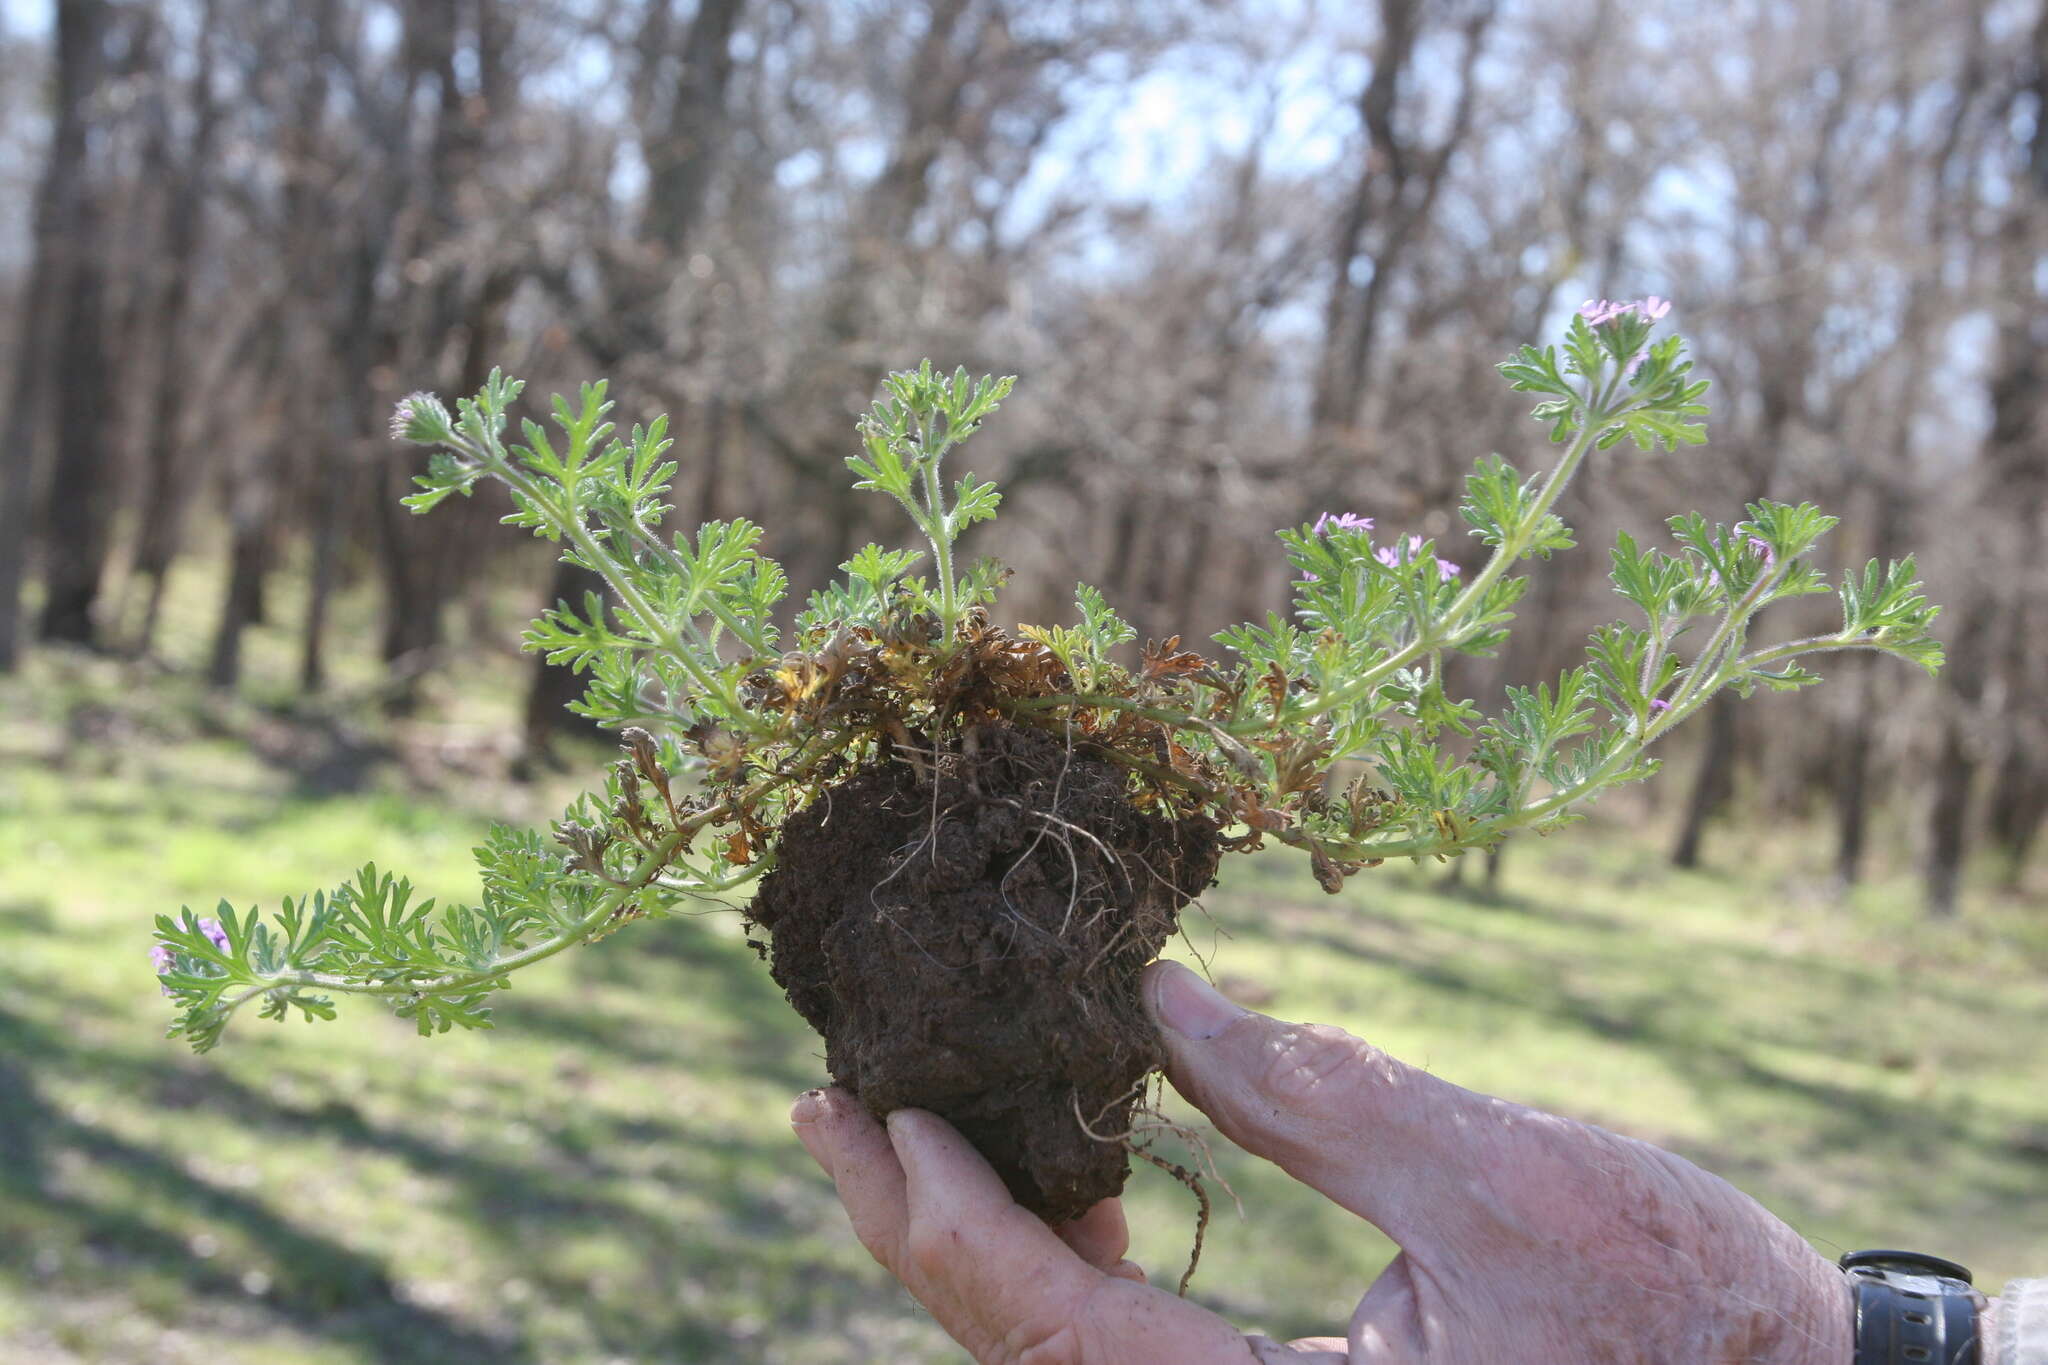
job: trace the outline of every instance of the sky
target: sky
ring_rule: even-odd
[[[1260,152],[1267,173],[1305,178],[1342,161],[1357,116],[1342,92],[1357,90],[1367,71],[1358,43],[1296,43],[1284,61],[1260,61],[1195,42],[1174,49],[1133,78],[1097,74],[1076,83],[1074,115],[1064,121],[1041,152],[1010,213],[1022,231],[1051,205],[1063,187],[1085,181],[1090,196],[1114,204],[1171,207],[1201,189],[1201,176],[1216,164],[1216,156],[1241,154],[1259,131],[1260,111],[1269,98],[1275,112]],[[1667,215],[1688,218],[1705,238],[1716,236],[1735,187],[1712,182],[1699,168],[1672,166],[1653,183],[1651,200]],[[1287,37],[1321,10],[1317,28],[1327,30],[1334,12],[1312,0],[1260,0],[1278,51],[1288,51]],[[0,26],[11,37],[48,35],[57,0],[0,0]],[[0,262],[15,259],[26,247],[28,193],[0,195],[16,202],[0,205]],[[1072,266],[1112,274],[1124,263],[1112,234],[1094,234]],[[35,167],[5,166],[1,188],[32,187]],[[851,145],[838,149],[840,171],[859,173],[861,148]],[[778,169],[786,184],[802,180],[806,170],[797,158]],[[1958,338],[1964,354],[1981,359],[1981,339]],[[1667,281],[1616,281],[1676,293]],[[610,83],[601,78],[585,81],[594,95]],[[1562,308],[1576,302],[1575,286],[1567,286]]]
[[[0,16],[4,16],[8,31],[12,33],[41,33],[47,31],[54,13],[53,0],[0,0]]]

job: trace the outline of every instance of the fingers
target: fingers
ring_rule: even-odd
[[[908,1279],[943,1285],[952,1294],[1005,1322],[1027,1322],[1046,1314],[1066,1314],[1097,1287],[1098,1272],[1083,1261],[1038,1218],[1016,1204],[988,1164],[954,1128],[934,1116],[917,1110],[900,1110],[888,1117],[889,1136],[906,1177],[909,1221],[904,1246],[907,1266],[894,1267]]]
[[[971,1302],[979,1312],[1007,1321],[1056,1317],[1094,1288],[1100,1269],[1081,1257],[1040,1220],[1017,1205],[984,1159],[950,1126],[928,1114],[905,1110],[892,1115],[886,1129],[845,1093],[836,1089],[805,1094],[792,1111],[792,1124],[806,1148],[834,1180],[857,1237],[867,1249],[937,1313],[935,1298]],[[1118,1263],[1128,1239],[1120,1210],[1112,1205],[1106,1213],[1091,1211],[1092,1222],[1079,1233],[1094,1254]]]
[[[1111,1197],[1098,1203],[1081,1217],[1055,1229],[1056,1235],[1086,1263],[1103,1272],[1140,1283],[1146,1283],[1143,1269],[1125,1258],[1129,1244],[1129,1231],[1120,1200]]]
[[[804,1145],[834,1179],[861,1241],[979,1361],[1168,1359],[1192,1365],[1243,1365],[1246,1339],[1213,1314],[1143,1284],[1141,1275],[1121,1257],[1127,1235],[1117,1202],[1106,1200],[1070,1227],[1082,1253],[1017,1204],[984,1159],[949,1125],[929,1114],[904,1110],[892,1115],[886,1129],[841,1091],[822,1091],[799,1098],[791,1120]],[[1134,1358],[1129,1348],[1140,1341],[1157,1353]],[[1110,1268],[1089,1263],[1095,1258],[1112,1260]]]
[[[1427,1340],[1415,1279],[1414,1259],[1404,1251],[1383,1271],[1357,1305],[1349,1327],[1347,1358],[1353,1365],[1386,1365],[1413,1360],[1423,1353],[1415,1349]]]
[[[905,1177],[884,1128],[848,1095],[837,1088],[805,1092],[792,1108],[792,1127],[811,1156],[833,1180],[857,1238],[878,1261],[894,1270],[900,1263],[907,1220]]]
[[[1508,1107],[1428,1075],[1331,1026],[1289,1024],[1244,1010],[1218,994],[1196,974],[1177,963],[1159,962],[1147,970],[1144,998],[1168,1048],[1167,1074],[1178,1091],[1235,1141],[1380,1227],[1405,1245],[1482,1186],[1492,1137]]]

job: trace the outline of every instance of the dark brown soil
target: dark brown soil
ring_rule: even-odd
[[[1139,999],[1138,975],[1174,933],[1180,909],[1213,881],[1218,855],[1214,827],[1202,820],[1169,821],[1133,806],[1122,771],[1038,731],[978,726],[958,752],[942,753],[935,766],[893,757],[857,770],[786,822],[774,871],[764,878],[749,915],[771,935],[772,975],[826,1042],[828,1071],[878,1117],[903,1106],[924,1108],[950,1119],[989,1160],[1020,1203],[1057,1225],[1121,1190],[1129,1168],[1122,1145],[1088,1136],[1124,1134],[1144,1077],[1161,1056]]]

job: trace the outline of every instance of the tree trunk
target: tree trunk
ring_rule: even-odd
[[[567,667],[548,663],[543,654],[534,654],[522,716],[522,766],[530,767],[536,764],[555,765],[554,740],[563,735],[596,735],[602,733],[591,721],[566,709],[583,693],[584,679]],[[548,605],[558,602],[580,603],[589,591],[607,598],[609,590],[600,575],[563,560],[558,561],[548,594]]]
[[[300,645],[299,686],[311,696],[324,692],[327,681],[325,650],[331,600],[340,578],[340,552],[347,541],[350,515],[361,492],[359,479],[353,478],[364,437],[364,405],[369,389],[373,295],[374,252],[366,242],[357,253],[356,293],[339,358],[340,384],[327,400],[326,422],[330,445],[315,477],[321,507],[311,520],[311,559]]]
[[[204,212],[204,192],[219,107],[212,97],[214,36],[217,0],[208,0],[202,9],[196,40],[200,56],[191,87],[196,119],[181,169],[165,202],[157,328],[158,366],[149,423],[141,500],[142,516],[134,570],[148,583],[146,605],[132,648],[139,654],[149,653],[160,612],[165,578],[181,544],[183,515],[193,479],[181,475],[181,433],[186,397],[194,385],[193,364],[183,342]]]
[[[1988,836],[2001,855],[2000,885],[2008,891],[2017,889],[2023,879],[2026,863],[2044,819],[2048,817],[2048,776],[2023,742],[2011,742],[1994,776],[1987,825]]]
[[[302,628],[298,674],[300,691],[314,697],[325,691],[327,680],[325,648],[331,600],[338,576],[337,560],[344,533],[339,514],[346,504],[345,483],[340,469],[332,466],[323,469],[318,477],[323,501],[329,513],[314,520],[306,605]]]
[[[1365,164],[1339,236],[1312,406],[1312,420],[1318,429],[1356,426],[1370,390],[1380,316],[1411,245],[1425,232],[1451,160],[1471,130],[1477,86],[1476,67],[1495,11],[1492,3],[1473,6],[1463,20],[1464,45],[1452,84],[1456,92],[1448,127],[1434,146],[1425,147],[1399,133],[1403,80],[1412,68],[1427,8],[1412,0],[1380,0],[1381,35],[1371,75],[1357,105],[1366,140]],[[1363,264],[1370,270],[1363,282],[1354,279],[1355,269]]]
[[[79,0],[57,6],[55,118],[50,154],[37,192],[34,257],[16,357],[16,371],[5,444],[0,447],[0,672],[12,671],[17,661],[20,595],[34,522],[30,511],[37,494],[37,457],[45,430],[56,429],[62,456],[84,452],[92,469],[51,478],[50,507],[70,531],[105,534],[87,503],[102,490],[93,487],[107,414],[91,410],[88,397],[107,383],[100,317],[103,265],[94,258],[96,200],[87,175],[86,123],[105,76],[104,42],[108,11],[103,0]],[[91,638],[90,608],[98,580],[98,545],[66,546],[46,518],[41,541],[60,550],[51,558],[65,561],[45,610],[40,629],[47,638]],[[88,357],[97,365],[94,375],[64,374],[63,364]],[[43,405],[54,398],[53,423],[45,423]],[[73,316],[81,307],[90,310],[90,320]],[[60,393],[51,393],[53,380],[63,384]],[[84,432],[66,431],[82,421]]]
[[[243,632],[258,620],[266,555],[264,530],[265,512],[253,508],[236,519],[232,539],[229,573],[208,667],[209,684],[224,691],[236,687],[241,679]]]
[[[2048,487],[2039,452],[2048,417],[2043,401],[2040,338],[2048,322],[2048,306],[2038,286],[2044,208],[2048,208],[2048,122],[2036,117],[2017,153],[2015,192],[1998,237],[1997,348],[1988,386],[1992,419],[1982,445],[1977,515],[1990,525],[2011,524],[2015,532],[2007,563],[2028,566],[2038,563],[2041,549],[2039,510]],[[2037,679],[2028,675],[2021,647],[2028,628],[2028,603],[1993,571],[1973,595],[1950,608],[1958,632],[1947,653],[1943,749],[1935,775],[1926,884],[1928,914],[1938,917],[1954,916],[1965,859],[1969,809],[1976,773],[1987,748],[1974,730],[2011,733],[2032,717],[1982,713],[1988,700],[2004,696],[2034,706]],[[2036,19],[2026,85],[2037,108],[2048,106],[2048,8]],[[1997,516],[1998,508],[2029,509],[2016,522]],[[2010,647],[1995,652],[1992,622]],[[2004,818],[2017,828],[2027,823],[2021,811]],[[2003,680],[2004,687],[1987,692],[1987,675]],[[2017,838],[2023,853],[2031,831]]]
[[[713,178],[722,161],[728,137],[726,103],[732,69],[731,40],[746,0],[701,0],[676,54],[674,86],[667,91],[667,116],[656,122],[659,76],[667,71],[668,16],[665,6],[650,10],[642,32],[641,75],[636,101],[644,134],[650,182],[641,236],[670,266],[683,258],[706,209]],[[584,690],[582,678],[535,655],[524,705],[522,766],[551,761],[554,737],[564,733],[596,733],[595,726],[565,709]],[[615,316],[601,322],[602,336],[661,336],[659,317],[668,279],[657,289],[644,279],[632,285],[615,280],[608,289]],[[601,577],[591,571],[558,562],[546,601],[580,602],[586,592],[609,595]],[[717,497],[716,468],[723,460],[724,407],[720,405],[705,458],[714,466],[704,487],[704,516]],[[672,432],[682,428],[681,406],[672,402]]]
[[[1846,661],[1850,675],[1839,684],[1854,689],[1855,701],[1843,722],[1837,728],[1833,782],[1836,834],[1835,877],[1842,889],[1855,885],[1860,878],[1866,842],[1869,807],[1869,755],[1873,738],[1867,710],[1869,687],[1867,661]]]
[[[73,221],[84,192],[86,118],[103,76],[104,3],[94,0],[57,6],[54,128],[48,157],[36,195],[33,256],[23,303],[5,441],[0,443],[0,673],[12,672],[18,662],[20,600],[31,538],[45,423],[42,419],[49,388],[52,350],[46,339],[62,297],[77,245]]]
[[[1365,247],[1367,227],[1399,194],[1410,171],[1403,144],[1393,134],[1393,116],[1399,103],[1401,83],[1418,39],[1422,10],[1415,0],[1380,0],[1380,35],[1373,54],[1371,75],[1358,100],[1359,121],[1367,135],[1365,161],[1349,199],[1333,257],[1330,287],[1324,311],[1322,347],[1312,405],[1312,420],[1317,427],[1350,425],[1363,399],[1352,380],[1353,369],[1362,372],[1368,362],[1373,320],[1360,317],[1362,290],[1352,273],[1360,259],[1373,259],[1376,275],[1383,263]]]
[[[1952,714],[1944,720],[1942,749],[1935,766],[1925,882],[1927,914],[1935,918],[1951,918],[1958,912],[1958,894],[1966,849],[1966,835],[1971,792],[1977,764],[1968,742],[1966,717]]]
[[[1972,800],[1982,750],[1974,732],[1979,725],[1985,675],[1988,671],[1990,595],[1979,594],[1976,601],[1960,603],[1955,618],[1958,627],[1946,650],[1947,661],[1942,674],[1941,742],[1929,784],[1931,796],[1924,877],[1927,914],[1935,918],[1949,918],[1957,913],[1959,888],[1966,859]]]
[[[47,387],[48,351],[35,334],[50,314],[56,273],[39,241],[37,258],[26,285],[22,321],[23,336],[18,345],[5,440],[0,442],[0,675],[18,667],[21,595],[31,539],[31,508],[36,498],[44,424],[38,419]],[[46,175],[45,187],[54,176]]]
[[[91,188],[80,196],[72,223],[74,256],[58,317],[55,468],[46,503],[44,569],[46,595],[38,631],[42,640],[96,646],[100,642],[93,612],[102,584],[113,506],[113,442],[119,427],[116,405],[119,396],[105,325],[106,262],[100,248],[101,205]]]
[[[1699,767],[1695,774],[1680,832],[1671,857],[1673,866],[1689,869],[1699,866],[1705,824],[1720,810],[1733,793],[1736,737],[1735,697],[1724,692],[1707,705],[1707,724]]]
[[[665,134],[646,147],[649,179],[648,235],[663,245],[672,260],[683,249],[703,213],[724,140],[726,93],[732,70],[731,39],[745,0],[700,0],[680,54],[680,73],[671,97]]]

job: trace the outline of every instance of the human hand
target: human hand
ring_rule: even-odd
[[[982,1365],[1206,1365],[1210,1362],[1614,1362],[1750,1362],[1756,1365],[1838,1365],[1851,1357],[1849,1299],[1843,1276],[1787,1226],[1727,1183],[1652,1145],[1460,1088],[1393,1059],[1334,1027],[1289,1024],[1239,1009],[1183,966],[1161,963],[1148,970],[1144,996],[1169,1051],[1168,1079],[1229,1138],[1383,1230],[1402,1250],[1362,1298],[1344,1336],[1280,1343],[1240,1333],[1216,1315],[1149,1285],[1129,1260],[1123,1214],[1113,1199],[1055,1231],[1015,1204],[989,1166],[948,1124],[919,1110],[894,1113],[884,1129],[841,1091],[810,1092],[791,1113],[798,1136],[835,1182],[859,1239]]]

